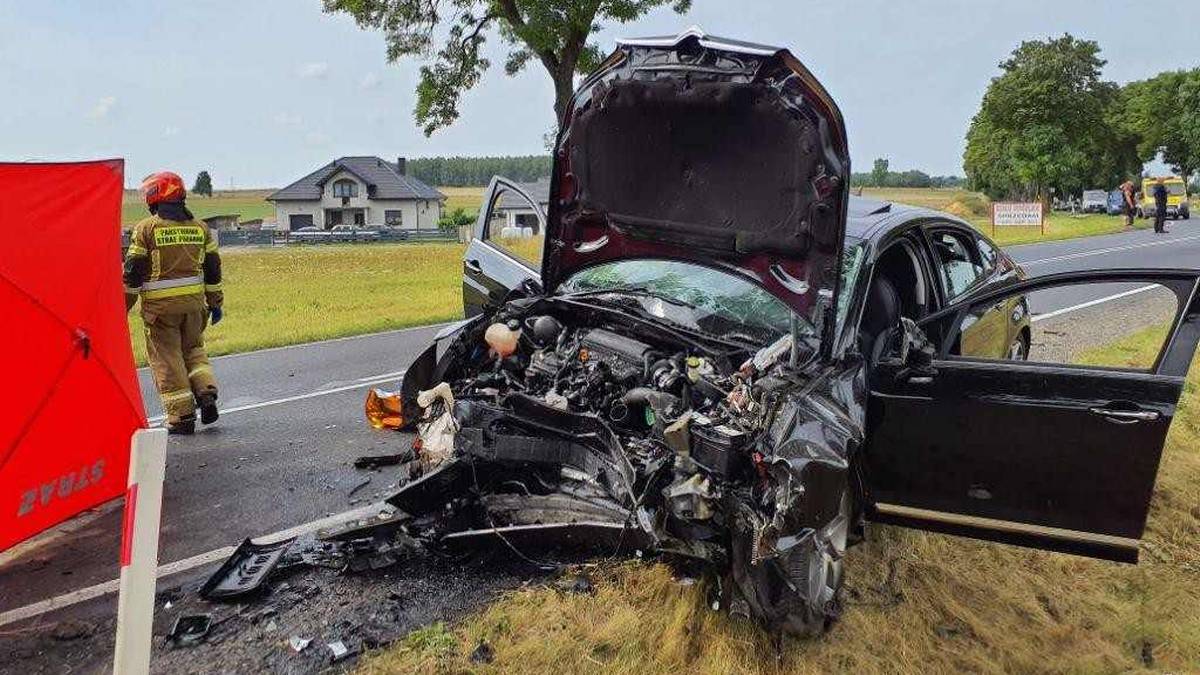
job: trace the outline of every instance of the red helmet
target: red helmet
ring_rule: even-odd
[[[177,174],[165,171],[152,174],[143,179],[140,190],[148,206],[166,202],[182,201],[186,195],[183,179]]]

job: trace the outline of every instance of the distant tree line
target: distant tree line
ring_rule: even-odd
[[[994,198],[1049,199],[1055,195],[1074,194],[1089,188],[1112,189],[1128,178],[1138,181],[1144,163],[1161,154],[1168,165],[1187,180],[1200,166],[1200,69],[1165,72],[1151,78],[1121,86],[1101,78],[1102,60],[1098,43],[1065,35],[1059,38],[1023,42],[1000,66],[1002,73],[992,80],[968,131],[963,163],[970,186]]]
[[[881,158],[874,161],[873,170],[868,173],[851,173],[851,187],[888,187],[939,188],[954,188],[961,187],[965,182],[964,178],[957,176],[931,176],[919,170],[909,170],[901,172],[897,172],[889,170],[889,159]]]
[[[526,156],[436,157],[408,159],[406,172],[431,185],[439,186],[484,186],[497,174],[519,182],[533,182],[551,176],[551,157],[547,155],[528,155]]]

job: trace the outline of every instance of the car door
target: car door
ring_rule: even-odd
[[[1066,273],[1017,282],[1005,288],[987,289],[922,320],[924,333],[934,337],[933,350],[911,350],[907,360],[886,356],[871,372],[867,443],[862,454],[869,516],[876,521],[1122,561],[1136,561],[1162,450],[1200,334],[1200,301],[1196,294],[1198,271],[1139,270]],[[1028,361],[953,354],[952,349],[968,316],[987,312],[995,304],[1015,296],[1030,299],[1037,351]],[[1099,346],[1075,346],[1061,338],[1068,329]],[[1112,331],[1140,322],[1129,336],[1113,337]],[[1141,318],[1138,313],[1153,306],[1159,315]]]
[[[537,233],[545,233],[545,215],[536,200],[514,182],[496,175],[489,184],[473,232],[473,236],[463,257],[463,299],[465,316],[471,317],[499,304],[515,289],[540,284],[540,263],[543,243],[541,236],[528,236],[529,232],[515,226],[518,214],[532,214],[538,221]]]

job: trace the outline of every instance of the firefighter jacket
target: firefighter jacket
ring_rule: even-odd
[[[125,260],[123,273],[127,310],[141,297],[143,316],[186,311],[199,307],[220,307],[223,301],[221,282],[221,264],[216,236],[204,222],[194,219],[178,221],[154,215],[140,221],[134,228]]]

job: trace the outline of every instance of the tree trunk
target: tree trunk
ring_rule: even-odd
[[[561,126],[564,120],[568,106],[574,93],[573,72],[568,71],[565,73],[559,72],[553,74],[555,94],[554,110],[557,124]]]

